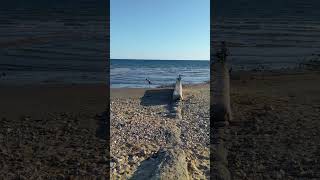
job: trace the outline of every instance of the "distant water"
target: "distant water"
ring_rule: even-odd
[[[53,2],[48,0],[33,0],[27,1],[14,0],[3,2],[0,8],[0,85],[5,84],[16,84],[20,85],[29,84],[45,84],[96,83],[106,83],[107,65],[106,56],[107,42],[106,11],[103,1],[93,0],[67,0],[69,1],[58,0]]]
[[[276,68],[293,67],[297,64],[308,60],[312,54],[320,54],[320,1],[316,0],[300,1],[302,0],[240,0],[238,1],[228,0],[215,1],[214,8],[212,35],[212,44],[216,45],[222,40],[226,41],[230,49],[231,56],[230,62],[237,67],[244,65],[248,68],[252,68],[260,64],[270,68]]]
[[[184,75],[182,77],[183,83],[191,84],[201,83],[210,80],[210,72],[209,61],[193,60],[120,60],[111,60],[110,79],[111,87],[115,88],[124,87],[131,87],[135,88],[142,87],[150,87],[145,80],[147,77],[152,83],[151,87],[155,87],[163,85],[169,85],[175,83],[178,74]]]
[[[41,61],[40,62],[38,58],[34,59],[17,60],[16,63],[0,63],[0,85],[9,84],[17,85],[48,84],[104,84],[106,80],[106,62],[102,63],[101,61],[95,62],[90,62],[75,60],[67,60],[60,62],[51,62],[47,60],[41,60]],[[5,73],[5,76],[1,75]]]

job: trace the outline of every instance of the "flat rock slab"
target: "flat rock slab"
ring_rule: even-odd
[[[189,177],[187,169],[186,157],[184,152],[181,148],[177,147],[169,147],[171,148],[162,149],[157,152],[154,156],[142,162],[140,166],[139,166],[137,170],[131,178],[133,180],[145,180],[143,179],[150,180],[189,180]]]

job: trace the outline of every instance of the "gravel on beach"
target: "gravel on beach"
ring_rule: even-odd
[[[144,94],[140,97],[129,97],[125,95],[122,97],[112,97],[112,91],[111,95],[111,178],[114,179],[131,177],[143,161],[152,158],[159,149],[166,147],[166,130],[171,126],[176,125],[181,131],[182,147],[186,153],[188,166],[189,176],[196,179],[208,179],[209,173],[209,84],[193,87],[184,88],[184,101],[182,101],[182,120],[178,121],[170,117],[169,113],[170,103],[170,93],[165,94],[169,97],[160,97],[161,92],[150,95]],[[131,93],[129,89],[127,93]]]
[[[56,179],[99,178],[103,179],[109,176],[108,165],[108,142],[105,136],[107,124],[106,113],[106,101],[108,90],[104,85],[81,85],[77,86],[41,86],[19,87],[11,86],[1,87],[0,92],[0,130],[0,179]]]
[[[313,72],[307,73],[295,73],[269,76],[253,75],[249,78],[241,78],[232,81],[232,91],[231,96],[234,119],[230,126],[230,137],[228,143],[229,155],[228,153],[229,169],[233,179],[316,179],[320,179],[320,129],[320,105],[320,84],[320,77],[319,73]]]
[[[75,177],[108,177],[107,149],[105,148],[107,143],[106,139],[98,138],[94,129],[89,127],[85,128],[78,125],[83,121],[98,121],[97,117],[96,119],[88,117],[78,117],[66,114],[62,114],[46,119],[34,119],[27,117],[22,118],[18,121],[13,123],[11,119],[0,119],[0,130],[0,177],[7,179],[20,178],[18,179],[55,178],[61,179]]]

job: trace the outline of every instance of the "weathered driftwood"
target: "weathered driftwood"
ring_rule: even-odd
[[[231,178],[230,172],[228,169],[228,159],[227,161],[228,152],[227,148],[225,146],[226,135],[224,131],[226,129],[223,127],[219,127],[221,128],[216,128],[213,133],[214,133],[213,140],[214,141],[211,145],[211,158],[214,162],[210,164],[210,171],[211,171],[210,175],[211,179],[220,180],[230,180]]]
[[[175,88],[173,94],[173,101],[179,100],[183,100],[182,90],[182,86],[181,79],[180,76],[178,79],[177,77]]]
[[[136,180],[144,179],[157,180],[189,180],[189,176],[187,168],[186,156],[184,150],[180,148],[181,142],[180,136],[181,132],[177,126],[173,125],[168,127],[168,129],[165,134],[166,139],[168,146],[165,148],[161,149],[152,157],[142,162],[140,166],[131,179]]]
[[[174,179],[181,180],[188,180],[189,178],[185,153],[183,149],[182,150],[180,146],[181,144],[181,138],[180,140],[181,130],[176,126],[174,125],[170,127],[169,128],[166,133],[166,140],[168,145],[166,149],[158,152],[162,155],[160,155],[160,158],[162,158],[162,162],[160,166],[159,167],[159,172],[158,174],[160,178],[161,179],[176,180]]]
[[[139,168],[132,177],[131,179],[134,180],[139,180],[143,179],[148,180],[189,180],[189,174],[188,176],[186,157],[184,152],[181,148],[177,147],[169,147],[171,148],[162,149],[158,151],[155,158],[151,158],[141,163],[141,165]]]
[[[173,103],[172,101],[171,108],[171,112],[170,112],[172,117],[180,120],[182,119],[181,112],[181,110],[180,101],[174,101]]]
[[[210,165],[211,173],[210,172],[211,179],[222,180],[227,180],[231,179],[230,173],[228,169],[228,162],[227,157],[228,151],[225,146],[225,142],[227,139],[226,126],[228,126],[230,120],[232,120],[232,113],[230,103],[230,82],[229,71],[227,65],[225,61],[214,61],[212,69],[213,71],[212,76],[214,80],[211,89],[211,116],[213,125],[213,129],[211,131],[213,140],[211,144],[211,157],[214,162]]]
[[[226,62],[217,61],[213,63],[213,79],[214,79],[212,87],[212,92],[211,96],[212,100],[211,108],[212,106],[213,123],[217,125],[217,126],[224,125],[229,121],[232,120],[232,113],[230,103],[230,80],[229,73]]]
[[[174,124],[167,127],[165,134],[165,138],[167,143],[167,147],[160,150],[152,157],[142,162],[134,174],[131,179],[136,180],[144,179],[153,180],[190,180],[187,167],[186,156],[184,151],[181,147],[181,138],[180,140],[181,130]],[[172,93],[173,100],[171,105],[172,107],[171,113],[176,120],[181,120],[181,104],[180,100],[182,100],[182,87],[181,80],[180,76],[177,80],[175,88],[173,94]]]

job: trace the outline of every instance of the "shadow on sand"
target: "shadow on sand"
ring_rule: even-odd
[[[169,105],[171,102],[172,97],[173,89],[154,89],[150,90],[146,90],[145,94],[144,95],[141,99],[141,103],[140,104],[144,106],[148,106],[163,105]]]

